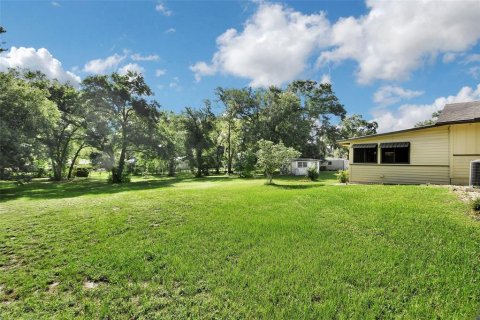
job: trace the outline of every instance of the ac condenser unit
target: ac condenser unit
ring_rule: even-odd
[[[470,186],[475,187],[480,187],[480,159],[478,160],[471,161],[470,166]]]

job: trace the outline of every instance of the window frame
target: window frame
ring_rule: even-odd
[[[376,143],[371,143],[369,144],[356,144],[352,145],[353,152],[352,156],[353,160],[353,164],[378,164],[378,158],[379,154],[378,149],[378,144]],[[363,161],[359,162],[355,154],[356,154],[356,150],[362,150],[363,152]],[[369,157],[366,154],[367,150],[372,150],[374,154]],[[373,161],[366,161],[366,160],[371,157]],[[369,147],[366,146],[368,145]]]
[[[407,165],[411,164],[411,143],[404,141],[402,142],[393,142],[381,143],[379,147],[380,151],[379,154],[380,160],[380,164],[389,165]],[[393,158],[392,162],[385,162],[385,153],[387,152],[393,153]],[[406,154],[399,156],[396,154],[402,150],[406,150]],[[407,161],[396,161],[396,157],[401,159],[405,158],[406,156]]]
[[[297,161],[297,168],[307,168],[308,166],[308,161]],[[301,166],[300,164],[305,164]]]

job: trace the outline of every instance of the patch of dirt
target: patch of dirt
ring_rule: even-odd
[[[94,289],[98,287],[99,285],[99,283],[97,282],[86,280],[83,285],[84,288],[87,289]]]
[[[480,199],[480,189],[478,188],[474,188],[466,186],[444,186],[448,188],[450,192],[454,193],[461,201],[470,205],[470,202],[471,204],[473,200]],[[470,217],[471,215],[474,220],[480,221],[480,212],[471,209],[469,213]]]
[[[55,291],[55,288],[61,283],[57,282],[53,282],[51,283],[50,283],[48,287],[48,291],[51,292]]]
[[[480,198],[480,189],[464,186],[448,186],[449,190],[455,194],[456,194],[458,198],[464,202],[470,203],[472,201],[478,198]]]

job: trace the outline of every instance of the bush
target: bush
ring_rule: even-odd
[[[478,212],[480,212],[480,197],[479,197],[475,199],[471,202],[471,205],[472,209]]]
[[[254,153],[249,151],[246,152],[243,152],[239,154],[236,163],[235,161],[235,166],[234,170],[238,172],[240,177],[243,178],[252,178],[255,170],[256,157]]]
[[[76,171],[75,176],[78,177],[88,177],[90,172],[91,171],[87,168],[77,168]]]
[[[320,167],[320,171],[327,171],[327,166],[321,165]]]
[[[46,169],[44,168],[38,168],[37,172],[36,170],[36,176],[34,177],[38,178],[41,178],[48,177],[48,173]]]
[[[118,181],[118,178],[113,179],[117,174],[118,168],[114,167],[110,171],[107,182],[108,181],[110,183],[127,183],[131,181],[131,176],[124,170],[123,174],[122,175],[121,181]]]
[[[319,178],[319,173],[315,167],[309,167],[307,171],[307,175],[310,180],[315,181]]]
[[[337,180],[342,183],[348,183],[349,181],[349,174],[348,170],[339,170],[338,173],[334,174],[337,176]]]

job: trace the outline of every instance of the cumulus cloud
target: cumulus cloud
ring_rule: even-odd
[[[166,30],[163,32],[167,34],[174,33],[176,32],[176,29],[174,28],[170,28]]]
[[[440,110],[448,103],[465,102],[480,100],[480,84],[475,88],[465,86],[455,95],[437,98],[430,104],[405,104],[401,106],[396,110],[391,111],[384,108],[379,108],[372,111],[373,119],[379,123],[379,132],[385,132],[410,128],[414,126],[418,122],[430,119],[433,112]]]
[[[368,83],[374,80],[402,80],[408,78],[411,72],[429,61],[433,61],[438,54],[446,52],[462,52],[474,46],[480,37],[480,28],[478,28],[478,17],[480,13],[480,1],[431,1],[427,0],[413,1],[393,1],[367,0],[367,6],[369,10],[367,15],[358,18],[352,17],[342,18],[332,27],[332,41],[333,49],[321,53],[317,63],[321,66],[331,62],[335,63],[347,60],[353,60],[358,62],[357,78],[360,83]]]
[[[155,71],[155,75],[158,77],[159,77],[166,74],[166,70],[164,69],[158,69]]]
[[[315,49],[328,44],[329,23],[324,13],[305,15],[283,5],[262,2],[255,13],[244,25],[243,30],[229,29],[217,38],[218,49],[210,63],[202,61],[196,63],[189,68],[194,72],[197,81],[203,76],[208,76],[220,72],[244,78],[251,79],[250,85],[256,87],[274,85],[280,85],[299,77],[306,67],[308,62]]]
[[[141,66],[135,63],[128,63],[128,64],[122,67],[118,70],[118,73],[123,74],[127,74],[128,71],[135,72],[140,74],[144,74],[145,73],[145,69]]]
[[[309,15],[303,14],[284,5],[260,1],[256,12],[245,22],[242,30],[229,29],[217,38],[217,49],[210,62],[200,61],[190,67],[197,79],[221,72],[239,77],[250,79],[253,86],[279,85],[299,77],[308,65],[310,58],[318,53],[316,66],[320,68],[341,63],[347,60],[354,60],[358,66],[356,74],[358,83],[366,84],[376,80],[398,81],[407,79],[413,71],[435,61],[439,55],[445,63],[451,62],[474,46],[480,38],[480,28],[478,28],[478,17],[480,13],[480,1],[434,1],[430,0],[402,1],[366,0],[368,14],[358,17],[342,17],[332,25],[323,13]]]
[[[113,55],[108,57],[104,59],[95,59],[90,61],[86,63],[83,70],[90,73],[97,74],[101,74],[111,70],[117,67],[126,57],[126,55],[123,55],[115,54]]]
[[[161,13],[166,16],[170,16],[174,13],[166,7],[164,3],[160,2],[156,4],[155,9],[156,11]]]
[[[374,94],[373,100],[377,104],[381,106],[386,106],[397,103],[402,100],[411,99],[419,96],[423,94],[423,91],[417,91],[405,89],[399,86],[387,85],[378,89]]]
[[[191,68],[189,69],[194,72],[195,79],[198,83],[201,80],[202,76],[210,76],[216,74],[217,70],[217,67],[209,65],[205,62],[201,61],[189,67]]]
[[[78,86],[81,80],[79,76],[70,71],[64,70],[60,61],[54,57],[46,48],[41,48],[37,50],[33,48],[18,47],[12,47],[9,51],[0,55],[0,71],[4,71],[10,68],[17,68],[26,69],[34,71],[39,71],[45,74],[48,78],[57,80],[64,83],[68,82],[75,86]]]
[[[134,61],[157,61],[161,58],[159,56],[155,54],[153,55],[149,55],[143,56],[137,53],[138,54],[135,54],[131,55],[131,59]]]

